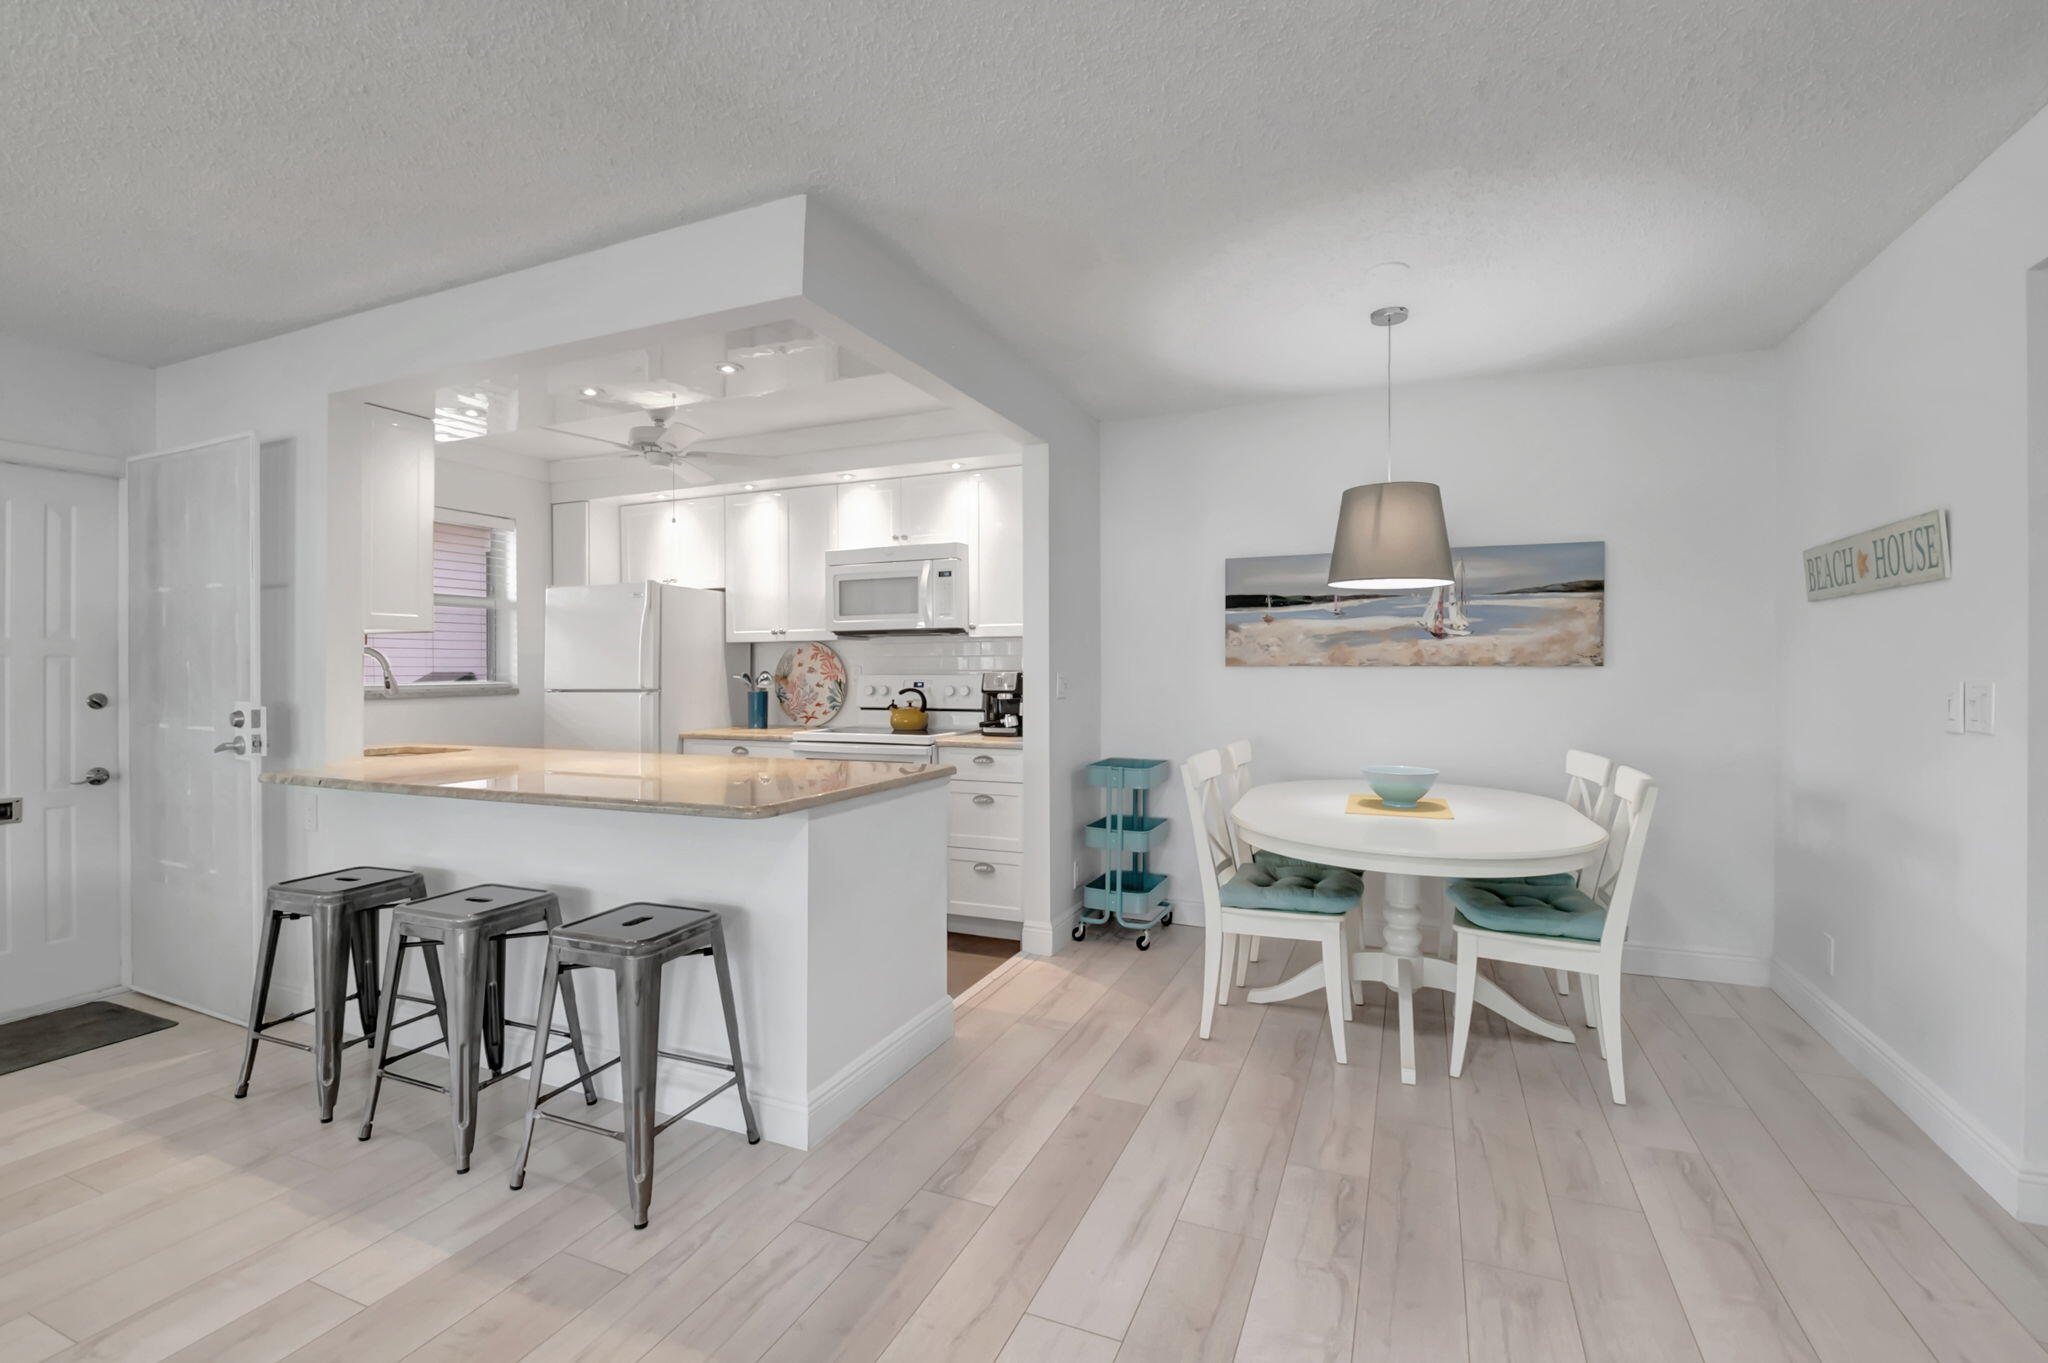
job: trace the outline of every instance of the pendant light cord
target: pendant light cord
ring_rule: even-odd
[[[1387,341],[1386,354],[1385,411],[1385,430],[1387,469],[1386,482],[1393,482],[1394,464],[1393,405],[1394,401],[1393,380],[1393,327],[1388,325],[1385,329]]]

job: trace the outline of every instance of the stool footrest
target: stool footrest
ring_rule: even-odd
[[[729,1060],[721,1060],[688,1053],[660,1050],[656,1054],[663,1058],[731,1072],[735,1072],[735,1065]]]
[[[546,1095],[532,1108],[532,1115],[541,1119],[563,1124],[621,1141],[625,1139],[624,1131],[607,1128],[575,1118],[545,1110],[542,1104],[577,1084],[570,1084],[561,1087]],[[681,1110],[656,1124],[653,1129],[657,1136],[717,1096],[737,1086],[737,1077],[728,1080],[707,1092]]]

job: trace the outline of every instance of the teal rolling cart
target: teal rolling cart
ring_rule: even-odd
[[[1165,896],[1166,875],[1150,871],[1151,852],[1164,838],[1168,820],[1149,815],[1149,792],[1166,780],[1170,765],[1164,760],[1111,758],[1092,763],[1087,769],[1088,784],[1105,789],[1106,815],[1085,826],[1086,845],[1104,850],[1107,869],[1082,888],[1083,906],[1071,936],[1083,941],[1088,927],[1114,923],[1120,928],[1137,932],[1136,946],[1141,950],[1149,949],[1151,929],[1172,923],[1172,910]]]

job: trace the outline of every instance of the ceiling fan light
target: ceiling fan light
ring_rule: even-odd
[[[1453,580],[1453,563],[1439,485],[1425,482],[1388,482],[1355,486],[1344,492],[1328,570],[1328,584],[1334,588],[1366,590],[1410,590],[1450,584]]]

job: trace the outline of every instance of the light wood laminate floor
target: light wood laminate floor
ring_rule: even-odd
[[[474,1173],[451,1173],[440,1096],[388,1085],[375,1142],[353,1139],[364,1059],[353,1050],[338,1121],[314,1121],[303,1055],[267,1048],[250,1100],[229,1101],[237,1029],[155,1004],[183,1026],[0,1079],[0,1363],[312,1360],[928,1360],[961,1363],[1344,1359],[1367,1363],[1455,1360],[2043,1360],[2048,1330],[2048,1239],[2004,1213],[1769,991],[1629,977],[1626,1013],[1630,1104],[1603,1102],[1597,1049],[1516,1036],[1482,1013],[1465,1078],[1448,1080],[1439,996],[1422,999],[1421,1083],[1403,1087],[1378,988],[1350,1027],[1351,1066],[1334,1065],[1319,995],[1259,1008],[1236,995],[1207,1043],[1195,1038],[1199,932],[1176,927],[1145,953],[1112,939],[1013,968],[961,1010],[955,1037],[807,1155],[682,1123],[664,1138],[651,1228],[627,1227],[616,1144],[562,1127],[544,1128],[525,1191],[505,1187],[523,1085],[489,1091]],[[1581,1021],[1536,971],[1507,969],[1501,982],[1552,1017]],[[1308,963],[1272,943],[1254,985]]]

